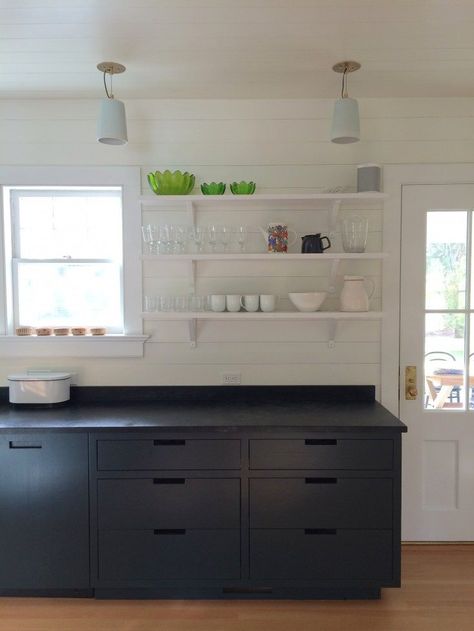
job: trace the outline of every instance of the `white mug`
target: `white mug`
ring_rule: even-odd
[[[226,307],[229,312],[236,312],[240,311],[241,305],[241,295],[226,295]]]
[[[277,296],[270,294],[266,295],[262,294],[260,297],[260,307],[263,312],[272,312],[275,310],[277,301]]]
[[[221,312],[225,311],[226,305],[226,296],[224,295],[211,295],[210,299],[210,303],[211,309],[214,312]]]
[[[249,312],[254,312],[258,311],[259,305],[259,295],[243,295],[240,302],[242,307]]]

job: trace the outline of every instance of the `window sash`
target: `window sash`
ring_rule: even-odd
[[[122,245],[123,241],[124,210],[121,187],[72,187],[13,187],[9,189],[10,205],[11,235],[12,245],[11,243],[12,259],[20,258],[21,244],[20,232],[19,203],[20,198],[29,197],[48,197],[52,196],[57,197],[90,197],[92,193],[96,197],[119,197],[122,201]]]
[[[31,263],[40,265],[51,263],[70,265],[78,264],[99,264],[112,265],[116,267],[119,278],[119,296],[120,310],[119,314],[120,326],[113,326],[105,322],[97,324],[107,327],[107,333],[114,334],[124,334],[125,326],[124,316],[123,281],[122,265],[118,261],[106,259],[41,259],[37,260],[33,259],[12,259],[12,292],[13,308],[13,327],[29,325],[29,323],[21,323],[20,318],[19,287],[19,266],[23,263]]]

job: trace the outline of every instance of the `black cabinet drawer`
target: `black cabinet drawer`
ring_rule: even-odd
[[[235,439],[217,439],[213,440],[195,439],[156,439],[138,440],[98,440],[98,470],[163,470],[222,469],[227,470],[240,468],[240,441]]]
[[[315,477],[311,478],[273,479],[250,479],[250,527],[255,528],[347,528],[352,529],[363,528],[392,529],[392,479],[370,479]]]
[[[146,581],[184,579],[240,579],[240,530],[228,530],[142,531],[128,531],[124,530],[104,531],[99,532],[99,579],[107,581]]]
[[[98,480],[99,529],[138,529],[175,528],[201,529],[240,528],[240,479],[192,479],[167,477],[146,479],[116,479]]]
[[[294,469],[359,470],[390,470],[393,466],[393,441],[389,439],[304,439],[298,440],[256,439],[250,441],[250,469]]]
[[[250,539],[250,575],[252,579],[268,579],[345,580],[359,580],[389,582],[392,578],[392,532],[388,530],[343,530],[337,531],[325,530],[251,530]]]

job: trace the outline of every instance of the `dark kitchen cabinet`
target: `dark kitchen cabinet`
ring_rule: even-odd
[[[0,591],[43,590],[55,591],[68,590],[85,590],[89,588],[89,521],[88,476],[88,438],[86,433],[39,433],[0,434]]]
[[[380,596],[380,587],[400,585],[400,432],[354,432],[274,431],[267,433],[235,428],[224,439],[214,431],[190,431],[137,434],[128,430],[90,434],[91,481],[92,584],[98,598],[270,597],[275,598],[372,598]]]

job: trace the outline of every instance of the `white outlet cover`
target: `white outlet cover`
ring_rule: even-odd
[[[241,383],[241,373],[223,373],[222,376],[222,384],[227,385],[240,385]]]

